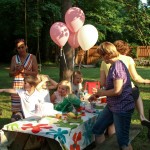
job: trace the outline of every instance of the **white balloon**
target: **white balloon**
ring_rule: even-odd
[[[79,44],[84,51],[85,49],[85,51],[90,49],[90,48],[94,46],[98,39],[98,33],[97,29],[92,25],[88,24],[86,25],[85,25],[82,27],[81,28],[79,31],[77,36]]]

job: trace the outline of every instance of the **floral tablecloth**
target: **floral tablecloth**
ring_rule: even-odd
[[[11,133],[21,132],[22,133],[27,133],[27,134],[40,136],[54,139],[59,142],[62,148],[62,149],[71,150],[78,150],[83,149],[93,142],[94,140],[94,136],[91,131],[94,124],[98,115],[97,113],[92,113],[84,112],[86,113],[82,113],[82,115],[81,119],[74,120],[68,121],[60,119],[58,119],[52,116],[45,117],[41,118],[37,117],[32,117],[28,118],[5,125],[1,131],[1,142],[0,146],[3,147],[3,143],[10,142],[10,137],[7,137],[7,133],[6,135],[5,132],[13,131]]]

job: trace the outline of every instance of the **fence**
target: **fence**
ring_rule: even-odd
[[[148,57],[146,58],[150,57],[150,46],[138,46],[137,49],[137,58],[145,58]]]
[[[85,51],[81,49],[78,51],[76,56],[75,63],[79,65],[79,64],[90,65],[88,64],[93,64],[97,63],[100,57],[98,53],[97,54],[97,50],[98,46],[93,46],[92,48],[86,51]]]

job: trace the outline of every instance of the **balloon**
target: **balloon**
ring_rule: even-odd
[[[57,22],[53,24],[50,29],[50,36],[51,38],[58,46],[63,47],[66,43],[69,37],[69,30],[66,25],[62,22]]]
[[[75,48],[79,47],[79,44],[77,38],[77,32],[75,33],[70,33],[68,41],[69,45],[73,48]]]
[[[70,30],[72,32],[77,32],[83,25],[85,20],[85,16],[84,13],[80,8],[76,7],[70,7],[72,8],[68,9],[65,15],[65,21],[67,26]]]
[[[97,41],[98,37],[98,33],[97,29],[92,25],[88,24],[86,25],[84,25],[78,32],[77,38],[80,46],[81,46],[82,49],[86,51],[87,50],[94,46]]]

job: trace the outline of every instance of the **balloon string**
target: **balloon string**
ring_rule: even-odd
[[[63,50],[61,47],[60,52],[60,56],[62,56]]]
[[[67,71],[68,69],[68,68],[65,55],[63,51],[62,52],[63,54],[66,67]]]

